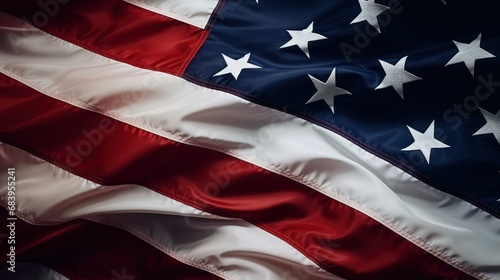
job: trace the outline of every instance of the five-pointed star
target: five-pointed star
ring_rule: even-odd
[[[403,85],[412,81],[421,80],[421,78],[412,74],[405,70],[405,66],[408,55],[402,58],[394,65],[381,60],[378,60],[383,68],[386,75],[380,84],[375,88],[376,90],[386,88],[392,86],[400,96],[404,99],[403,89]]]
[[[336,68],[334,68],[326,82],[323,82],[314,77],[310,75],[309,76],[315,87],[316,87],[317,91],[306,103],[307,104],[311,103],[316,101],[323,100],[328,104],[333,114],[334,112],[334,100],[335,96],[348,94],[351,95],[351,93],[346,90],[336,86]]]
[[[463,62],[467,67],[472,75],[474,77],[474,72],[475,64],[476,60],[496,57],[496,56],[488,52],[480,47],[481,41],[481,33],[479,36],[469,44],[453,41],[458,49],[458,53],[453,56],[450,61],[446,65],[446,66]]]
[[[305,29],[301,30],[287,30],[292,39],[280,47],[280,49],[289,47],[293,46],[297,46],[305,53],[308,58],[310,58],[308,47],[309,42],[327,39],[327,37],[317,33],[313,33],[313,26],[314,22],[310,22],[312,23]]]
[[[420,150],[423,154],[428,164],[430,164],[431,149],[436,148],[448,148],[451,147],[441,142],[434,138],[434,120],[424,133],[422,133],[408,126],[407,127],[411,134],[414,140],[412,144],[401,150],[404,151],[411,151]]]
[[[380,33],[381,32],[380,27],[378,23],[377,16],[385,11],[390,9],[389,7],[379,4],[375,3],[375,0],[358,0],[361,8],[361,12],[350,24],[358,23],[359,22],[366,21],[372,26]]]
[[[474,136],[479,135],[489,134],[491,133],[495,137],[499,144],[500,144],[500,110],[494,115],[491,113],[481,108],[479,108],[481,111],[486,121],[486,124],[474,134]]]
[[[240,74],[243,69],[249,69],[260,68],[262,67],[249,63],[248,63],[251,53],[247,53],[247,54],[240,58],[236,60],[229,57],[224,54],[221,54],[223,57],[225,61],[227,66],[223,69],[217,73],[212,76],[218,76],[227,74],[231,73],[236,80],[237,80]]]

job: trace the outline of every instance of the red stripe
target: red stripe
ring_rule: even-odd
[[[120,0],[63,0],[68,4],[59,4],[58,1],[8,0],[3,3],[1,8],[14,15],[27,21],[36,27],[72,43],[107,57],[143,68],[179,75],[184,71],[193,55],[203,43],[208,35],[208,31],[190,25],[143,9]],[[50,5],[40,5],[39,2],[50,2]]]
[[[142,185],[186,204],[215,214],[242,218],[268,231],[289,243],[328,271],[348,279],[443,279],[448,278],[471,279],[471,277],[450,266],[396,234],[384,226],[356,210],[335,201],[297,182],[219,152],[177,143],[96,113],[83,110],[44,95],[2,74],[0,83],[0,140],[23,149],[63,168],[97,183],[108,185],[131,183]],[[67,155],[79,150],[83,160],[79,162]],[[95,144],[91,143],[84,134],[95,131]],[[96,130],[100,126],[103,139],[98,138]],[[214,188],[218,188],[218,195],[211,194]],[[109,123],[114,127],[110,133]]]
[[[83,220],[76,220],[57,226],[34,226],[19,219],[15,222],[16,242],[15,247],[16,263],[25,262],[36,262],[51,268],[71,279],[101,279],[105,280],[116,279],[130,280],[135,279],[197,279],[201,280],[221,278],[203,270],[182,263],[172,258],[131,234],[113,227]],[[8,267],[8,254],[10,245],[3,241],[0,245],[1,256],[0,261],[2,268]],[[0,220],[6,221],[8,212],[3,209],[0,212]],[[126,278],[127,274],[136,278]]]

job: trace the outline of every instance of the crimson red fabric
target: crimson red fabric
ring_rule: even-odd
[[[107,57],[143,68],[179,75],[183,73],[189,62],[208,35],[208,31],[146,10],[120,0],[92,0],[52,1],[46,10],[55,12],[47,12],[38,4],[45,1],[19,0],[8,0],[2,2],[0,9],[18,17],[45,31],[72,43]]]
[[[223,279],[206,271],[185,264],[174,259],[129,233],[113,227],[100,224],[85,220],[76,220],[56,226],[34,226],[19,219],[15,221],[16,243],[16,263],[25,262],[36,262],[51,268],[71,279],[90,279],[101,280],[120,279],[124,280],[143,279],[201,280],[218,280]],[[0,245],[1,256],[0,261],[1,267],[6,268],[8,257],[5,252],[9,252],[10,245],[3,241]],[[0,212],[0,219],[5,222],[8,216],[6,210],[2,208]]]
[[[202,210],[224,216],[242,218],[275,235],[292,245],[326,270],[347,279],[454,279],[474,279],[418,247],[369,217],[318,192],[297,182],[219,152],[175,142],[96,113],[84,110],[46,96],[4,75],[0,75],[0,141],[19,147],[73,173],[98,183],[108,185],[139,184],[174,199]],[[99,256],[100,248],[94,247],[95,254]]]

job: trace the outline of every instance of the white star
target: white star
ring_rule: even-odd
[[[486,124],[474,134],[473,133],[474,136],[479,135],[489,134],[491,133],[495,137],[499,144],[500,144],[500,110],[494,115],[491,113],[481,108],[479,108],[481,111],[486,121]]]
[[[292,38],[279,49],[286,48],[292,46],[297,46],[305,53],[308,58],[310,58],[308,47],[309,42],[327,39],[327,37],[317,33],[313,33],[313,27],[314,21],[305,29],[301,30],[286,30]]]
[[[488,52],[480,47],[481,41],[481,33],[479,36],[469,44],[453,41],[459,51],[451,59],[446,65],[446,66],[463,62],[467,67],[472,75],[474,77],[474,72],[475,64],[476,60],[496,57],[496,56]]]
[[[403,89],[403,85],[412,81],[421,80],[421,78],[405,70],[405,66],[408,55],[402,58],[394,65],[381,60],[378,60],[383,68],[386,75],[380,84],[375,88],[376,90],[386,88],[392,86],[400,96],[404,99]]]
[[[375,0],[358,0],[361,10],[360,14],[353,20],[350,24],[366,21],[372,26],[380,33],[381,31],[378,23],[377,16],[385,11],[390,9],[389,7],[379,4],[375,3]]]
[[[401,151],[413,151],[420,150],[423,154],[428,164],[430,164],[431,149],[436,148],[448,148],[451,147],[439,141],[434,138],[434,120],[424,133],[422,133],[408,126],[407,127],[415,141],[410,145]]]
[[[248,63],[251,53],[247,53],[247,54],[240,58],[236,60],[229,57],[224,54],[221,54],[223,57],[225,61],[227,66],[223,69],[217,73],[212,76],[218,76],[227,74],[231,73],[236,80],[237,80],[240,74],[243,69],[247,69],[262,68],[258,66],[250,63]]]
[[[329,106],[333,114],[334,112],[334,97],[340,95],[347,95],[345,94],[351,95],[351,93],[346,90],[336,86],[336,68],[334,68],[326,82],[323,82],[314,77],[310,75],[309,76],[315,87],[316,87],[317,91],[306,103],[307,104],[321,100],[324,100]]]

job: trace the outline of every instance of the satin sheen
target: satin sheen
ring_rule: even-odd
[[[488,214],[461,200],[433,189],[384,161],[379,159],[334,133],[288,115],[254,105],[230,95],[191,84],[179,78],[157,72],[153,72],[114,62],[96,55],[38,31],[28,38],[37,45],[20,44],[20,51],[29,59],[10,53],[5,49],[1,56],[5,64],[5,70],[46,95],[58,98],[69,104],[108,115],[134,126],[177,141],[221,151],[285,176],[290,176],[308,186],[363,212],[426,250],[455,265],[459,265],[471,271],[497,273],[499,222]],[[39,45],[48,46],[43,54],[37,55],[40,51]],[[68,64],[66,57],[72,57],[72,64]],[[92,69],[101,69],[98,73]],[[250,123],[247,116],[252,116]],[[53,64],[60,65],[54,69]]]
[[[22,218],[29,223],[37,225],[54,225],[80,218],[86,218],[101,223],[118,227],[135,235],[172,257],[182,262],[201,269],[209,268],[211,272],[224,278],[235,275],[243,279],[278,279],[294,275],[292,268],[311,279],[332,279],[336,276],[323,270],[287,243],[271,234],[241,219],[220,217],[193,208],[143,187],[135,185],[121,185],[107,186],[99,185],[61,169],[12,146],[0,142],[0,168],[6,170],[10,166],[16,166],[18,180],[16,192],[18,211],[24,214]],[[0,196],[7,197],[7,187],[0,190]]]
[[[76,220],[57,226],[35,226],[18,219],[16,223],[16,243],[17,261],[21,262],[26,261],[35,262],[53,269],[70,279],[85,279],[108,280],[117,276],[134,276],[138,279],[165,279],[222,280],[223,278],[218,277],[206,271],[189,266],[174,259],[130,234],[115,228],[84,220]],[[0,212],[0,218],[6,220],[8,216],[6,210],[2,208]],[[7,242],[1,242],[0,250],[7,251]],[[8,257],[3,254],[0,258],[3,267]]]
[[[207,36],[207,31],[145,10],[120,0],[109,0],[103,1],[93,0],[91,1],[72,1],[59,7],[63,12],[58,13],[42,26],[45,31],[70,41],[78,42],[78,45],[119,61],[126,59],[130,64],[168,73],[178,74],[183,72],[192,55]],[[24,0],[7,0],[1,9],[21,18],[26,18],[36,26],[40,26],[33,17],[40,9],[36,1]]]
[[[150,148],[140,147],[139,141],[132,143],[125,141],[121,142],[113,147],[111,147],[109,152],[101,155],[103,158],[96,159],[104,164],[96,167],[88,166],[82,166],[77,169],[70,169],[74,172],[82,172],[87,178],[91,178],[93,180],[104,180],[104,182],[113,182],[126,173],[132,173],[127,179],[135,180],[134,183],[138,181],[145,174],[150,175],[143,170],[135,170],[134,167],[122,165],[130,160],[139,159],[143,158],[142,164],[150,163],[146,159],[159,150],[166,149],[165,151],[170,151],[165,147],[170,146],[177,148],[184,146],[171,141],[161,141],[156,135],[152,135],[140,129],[124,125],[123,131],[126,133],[121,136],[127,137],[130,135],[140,136],[145,138],[149,144],[153,141],[158,141],[160,147],[155,147],[151,149]],[[301,203],[304,203],[304,200],[299,200],[299,204],[290,204],[289,200],[297,203],[294,195],[290,195],[289,191],[278,188],[276,194],[272,193],[269,193],[269,200],[272,201],[261,200],[255,209],[247,208],[251,210],[268,208],[269,209],[275,209],[272,207],[277,207],[283,211],[276,212],[281,214],[285,213],[289,214],[294,218],[298,219],[307,213],[310,216],[316,216],[318,211],[322,212],[317,209],[311,212],[302,210],[297,206]],[[32,123],[33,124],[40,129],[38,133],[54,125],[65,125],[55,120],[62,115],[66,116],[64,112],[69,111],[80,114],[80,110],[73,110],[71,106],[65,108],[68,110],[62,110],[57,109],[58,105],[53,108],[46,111],[36,111],[42,118],[37,120]],[[65,147],[60,145],[58,150],[50,150],[65,142],[58,142],[58,144],[53,145],[49,143],[52,139],[46,138],[43,144],[50,147],[44,151],[36,151],[30,148],[28,144],[25,145],[14,141],[16,145],[24,147],[34,153],[38,153],[52,162],[53,158],[59,157],[59,161],[55,160],[55,163],[59,162],[61,165],[65,164],[66,159],[63,159],[65,151],[59,149]],[[233,203],[236,202],[240,203],[245,206],[250,206],[250,201],[254,201],[252,195],[254,195],[252,191],[245,194],[239,194],[238,192],[230,193],[232,199],[230,204],[225,204],[223,200],[212,201],[209,196],[209,201],[228,208],[230,210],[224,213],[229,215],[233,215]],[[323,166],[325,162],[330,162],[323,159],[314,159],[306,164],[302,164],[298,166],[293,166],[298,170],[303,170],[305,174],[311,175],[306,177],[306,179],[312,178],[315,174],[310,170],[315,170],[316,167]],[[29,121],[25,120],[24,122],[13,124],[3,132],[7,135],[11,132],[22,132],[20,136],[25,137],[29,134],[33,136],[36,134],[30,134],[27,128],[31,125]],[[368,275],[373,276],[380,272],[372,272],[381,268],[383,272],[387,264],[385,260],[380,263],[370,262],[375,267],[364,266],[363,269],[369,270],[358,275]],[[112,51],[108,52],[104,52],[103,54],[110,57],[121,60],[130,60],[131,64],[136,65],[137,61],[135,58],[133,53],[127,54],[124,56],[117,55]],[[5,100],[12,101],[8,105],[19,106],[24,109],[23,104],[28,99],[38,99],[34,97],[15,97],[7,95]],[[176,185],[176,187],[180,188],[186,183],[191,182],[189,176],[180,173],[179,176],[171,181],[168,181],[168,185],[171,184]],[[198,118],[195,116],[187,116],[191,121],[196,122],[202,119],[206,120],[205,116],[214,116],[215,110],[207,110],[196,116],[203,116],[203,118]],[[183,158],[181,160],[185,163],[190,159],[199,157],[197,151],[184,151],[184,154],[180,153]],[[295,245],[295,239],[299,241],[299,243],[307,243],[309,239],[303,236],[291,234],[293,238],[283,238]],[[120,162],[121,166],[113,166],[108,169],[106,169],[104,165],[108,161],[100,161],[109,156],[108,160],[115,160]],[[68,143],[72,145],[77,144],[81,137],[75,130],[72,135],[72,137]],[[176,68],[176,62],[172,64],[174,68],[165,67],[163,70],[166,72],[170,71],[174,72],[182,69],[182,67]],[[152,61],[145,62],[146,66],[154,70],[157,64],[162,62]],[[343,272],[341,268],[331,268],[339,270],[346,275],[349,275],[346,273],[351,273],[356,264],[353,262],[349,268],[346,268],[348,272]],[[85,129],[85,123],[92,127],[96,124],[97,119],[94,119],[94,123],[89,123],[85,122],[80,124],[79,129]],[[263,171],[260,169],[254,169],[252,168],[247,172],[252,173],[256,172],[259,173],[267,174],[267,171]],[[71,116],[66,124],[70,123],[77,122],[78,117],[71,118]],[[209,164],[214,163],[214,166],[219,167],[219,162],[216,160],[212,162],[208,158]],[[137,46],[139,45],[130,44],[130,48],[137,48],[141,49],[143,45]],[[266,182],[265,188],[266,187],[275,189],[271,184],[273,182]],[[320,251],[321,256],[330,254],[332,252],[323,252],[324,248]],[[292,212],[288,212],[288,207],[300,209]],[[416,228],[412,229],[413,233],[417,233],[422,229]],[[165,169],[158,167],[158,169],[154,171],[163,174],[161,171]],[[314,230],[311,234],[311,236],[317,236],[319,233]],[[85,39],[77,38],[71,38],[75,41],[81,40],[85,43]],[[12,90],[18,91],[15,86],[13,88],[7,87],[7,91]],[[390,258],[389,262],[393,261],[396,262],[396,257]],[[334,165],[334,167],[339,169],[344,165]],[[260,189],[255,191],[262,196],[263,194]],[[331,255],[332,259],[336,262],[338,261],[335,257],[339,257]],[[91,45],[81,44],[87,48],[91,48]],[[208,170],[197,170],[201,173],[210,171]],[[100,44],[100,41],[88,43],[91,44]],[[200,208],[209,207],[208,205],[201,205]],[[324,226],[320,226],[320,232],[324,230]],[[228,143],[236,146],[240,143]],[[102,49],[106,50],[107,47],[101,45]],[[245,197],[251,197],[251,200],[246,200]],[[112,153],[111,151],[121,151],[118,153]],[[159,56],[156,60],[163,61]],[[121,152],[122,150],[126,151],[122,156]],[[134,28],[132,28],[130,32],[134,33]],[[206,192],[206,190],[204,189],[198,192]],[[325,211],[325,215],[328,215],[329,211]],[[246,181],[245,177],[239,179]],[[104,166],[104,171],[99,169]],[[194,171],[193,169],[189,169],[188,172]],[[316,260],[321,260],[321,259],[316,256]],[[86,35],[85,29],[82,34]],[[436,197],[442,198],[442,196],[437,195]],[[394,274],[399,271],[393,270]],[[313,247],[307,249],[315,249],[314,245]],[[186,194],[191,195],[191,193],[186,192]],[[304,223],[309,226],[311,226],[311,224]],[[436,267],[431,265],[429,268]],[[19,98],[24,100],[20,102]],[[230,123],[231,119],[226,121]],[[236,181],[238,182],[238,177],[236,177]],[[348,263],[342,261],[339,263]],[[29,72],[27,76],[31,76]],[[51,107],[45,107],[45,109],[50,108]],[[146,155],[142,156],[146,151]],[[221,171],[225,169],[217,169]],[[175,170],[171,172],[179,172]],[[347,252],[343,252],[348,256]],[[330,264],[326,264],[327,268]],[[35,114],[30,116],[35,117]],[[322,243],[322,240],[317,242]],[[322,176],[320,180],[324,179]],[[472,208],[471,212],[475,210]],[[357,267],[353,270],[356,271]],[[141,66],[138,63],[137,66]],[[103,45],[108,45],[107,43]]]
[[[100,184],[113,185],[136,183],[191,206],[217,215],[242,218],[281,238],[334,274],[344,278],[367,279],[398,279],[401,274],[408,275],[408,279],[439,279],[459,276],[465,279],[473,278],[451,267],[363,214],[297,182],[215,151],[185,145],[154,135],[120,122],[112,120],[115,127],[114,132],[106,135],[106,139],[75,168],[70,168],[66,162],[67,153],[64,148],[69,145],[75,147],[81,142],[81,127],[93,127],[106,117],[80,109],[45,96],[8,77],[2,75],[0,91],[8,93],[0,96],[0,140],[22,148],[73,173]],[[214,177],[209,174],[227,174],[230,179],[216,196],[210,193],[210,186],[214,185]],[[17,120],[14,126],[5,121],[7,115]],[[193,163],[195,158],[200,158],[204,161]],[[381,251],[385,252],[383,258],[378,257]],[[327,247],[323,244],[341,244]],[[11,99],[16,102],[5,102]],[[58,127],[66,127],[64,131]]]

